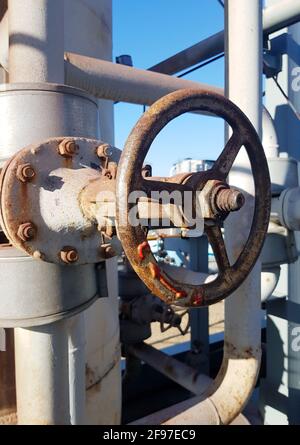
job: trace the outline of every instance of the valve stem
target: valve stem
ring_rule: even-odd
[[[228,188],[225,188],[220,190],[216,197],[216,206],[219,211],[232,212],[240,210],[243,206],[245,202],[245,198],[242,192]]]

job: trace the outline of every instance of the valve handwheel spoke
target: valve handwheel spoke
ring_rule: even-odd
[[[210,244],[213,250],[218,267],[220,273],[224,273],[230,269],[230,264],[227,253],[226,248],[221,229],[217,224],[212,226],[206,226],[206,233]]]
[[[230,138],[221,154],[218,158],[214,164],[213,169],[216,173],[217,171],[225,180],[228,175],[235,160],[238,153],[243,145],[243,140],[242,136],[239,131],[235,130]]]
[[[271,200],[269,171],[263,148],[254,127],[242,111],[230,101],[222,96],[201,90],[180,90],[163,97],[150,107],[137,123],[128,138],[118,168],[116,191],[116,207],[117,231],[125,252],[134,269],[153,294],[170,304],[174,304],[185,307],[196,307],[213,304],[227,297],[242,284],[252,269],[260,254],[267,231],[269,221]],[[183,196],[185,191],[200,193],[201,211],[203,205],[205,230],[214,253],[219,271],[218,276],[212,281],[199,285],[182,283],[161,270],[152,253],[141,225],[131,224],[128,218],[132,205],[128,199],[131,192],[142,191],[150,198],[153,191],[158,192],[163,191],[172,192],[178,190]],[[231,126],[232,134],[223,151],[212,168],[208,171],[188,174],[163,180],[159,178],[143,178],[140,173],[146,156],[153,141],[160,131],[173,119],[181,114],[194,111],[202,111],[222,118]],[[251,166],[255,188],[255,205],[252,223],[248,238],[242,251],[233,265],[230,264],[220,226],[231,211],[238,211],[243,205],[245,199],[241,191],[232,189],[226,183],[226,179],[241,147],[245,147]]]

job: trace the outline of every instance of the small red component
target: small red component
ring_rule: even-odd
[[[137,249],[138,250],[138,254],[141,260],[144,260],[145,258],[145,251],[150,251],[150,246],[148,242],[146,241],[145,241],[139,245]]]
[[[194,294],[193,301],[193,305],[196,306],[201,306],[203,303],[203,299],[202,295],[196,294],[195,296]]]
[[[178,300],[186,297],[187,295],[188,294],[184,291],[177,291],[175,295],[176,300]]]
[[[149,265],[150,271],[153,279],[157,279],[161,280],[161,274],[160,269],[155,263],[151,262]]]

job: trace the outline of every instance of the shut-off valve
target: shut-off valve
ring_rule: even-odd
[[[268,227],[270,211],[270,181],[267,163],[261,142],[252,124],[237,106],[224,97],[203,90],[179,90],[160,99],[145,112],[133,129],[122,152],[106,143],[92,139],[72,137],[55,138],[22,149],[5,164],[1,173],[1,226],[8,240],[16,247],[39,260],[68,266],[100,262],[119,254],[122,248],[133,268],[152,293],[167,303],[187,307],[196,307],[213,304],[229,295],[241,285],[251,271],[261,251]],[[204,112],[223,118],[231,128],[232,134],[223,151],[209,171],[182,174],[169,178],[156,178],[144,173],[144,160],[155,137],[174,118],[184,113],[197,111]],[[191,219],[185,206],[172,203],[167,206],[159,199],[153,199],[153,193],[162,191],[171,194],[175,191],[184,201],[185,193],[191,196],[192,215],[202,219],[204,229],[215,255],[219,271],[218,275],[213,281],[198,285],[183,283],[170,276],[162,269],[152,253],[147,240],[147,227],[151,226],[149,215],[149,204],[153,209],[159,225],[165,214],[170,218],[170,227],[174,226],[179,214],[181,224],[189,227]],[[230,212],[240,210],[246,200],[241,190],[229,188],[227,177],[242,146],[246,149],[252,169],[255,188],[255,205],[250,233],[242,251],[232,264],[227,253],[221,227]],[[135,204],[138,217],[133,224],[129,217]],[[171,207],[176,210],[172,214],[166,209]],[[136,196],[134,203],[132,197],[135,192]]]

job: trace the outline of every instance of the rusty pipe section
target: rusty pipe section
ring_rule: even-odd
[[[163,96],[169,93],[180,89],[189,88],[196,88],[222,94],[222,89],[198,82],[178,78],[109,62],[79,55],[71,53],[65,53],[65,80],[66,84],[86,90],[91,94],[99,98],[145,105],[150,105]]]
[[[210,384],[211,383],[211,379],[205,375],[201,374],[195,369],[175,359],[145,343],[138,343],[140,344],[130,345],[126,348],[128,352],[149,365],[156,370],[191,392],[197,395],[203,394]]]

